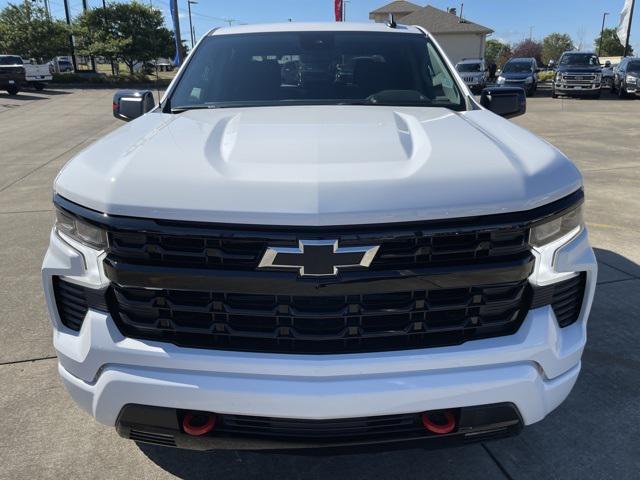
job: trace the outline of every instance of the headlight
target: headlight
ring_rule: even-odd
[[[500,84],[506,83],[505,82],[505,78],[503,76],[499,76],[497,79],[497,83]]]
[[[533,77],[528,77],[526,78],[525,79],[525,83],[530,84],[528,83],[533,83]]]
[[[56,209],[56,215],[55,228],[61,233],[79,242],[92,248],[100,250],[106,248],[107,245],[106,232],[100,228],[96,226],[81,220],[69,213],[60,209]]]
[[[555,77],[555,81],[558,82],[560,82],[562,77],[561,74],[562,73],[556,73]]]
[[[542,246],[552,242],[566,235],[576,229],[583,226],[582,205],[564,214],[549,221],[546,221],[531,228],[530,243],[534,246]]]
[[[602,75],[600,74],[595,74],[595,81],[599,81],[597,82],[601,81]]]
[[[626,82],[629,83],[636,83],[638,79],[637,77],[631,75],[627,75],[626,78]]]

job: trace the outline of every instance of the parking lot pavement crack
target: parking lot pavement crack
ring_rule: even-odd
[[[603,172],[616,170],[633,169],[637,169],[639,165],[627,165],[625,166],[612,167],[604,168],[582,168],[581,170],[584,172]]]
[[[1,361],[0,366],[10,365],[23,363],[36,362],[38,361],[55,359],[58,358],[54,355],[55,356],[48,356],[30,359],[18,360],[14,361],[2,362]]]
[[[602,282],[598,282],[597,284],[598,286],[605,285],[613,284],[622,282],[635,281],[639,280],[640,278],[634,276],[633,278],[614,280]],[[616,269],[616,270],[626,274],[627,275],[632,275],[630,274],[621,270],[617,269]],[[615,269],[615,267],[611,267],[609,264],[610,267]]]
[[[52,162],[62,157],[78,147],[92,140],[90,139],[86,139],[74,145],[68,149],[43,163],[12,182],[1,188],[0,189],[0,194],[6,190],[22,180],[26,178],[37,171],[43,168]]]
[[[54,208],[49,208],[51,209],[30,210],[20,211],[14,211],[0,212],[0,215],[16,214],[31,213],[43,213],[52,212]]]
[[[598,262],[603,264],[615,270],[633,278],[608,281],[608,282],[597,283],[597,285],[604,285],[612,283],[615,283],[623,281],[628,281],[639,280],[640,278],[638,275],[622,269],[605,261],[601,259],[598,259]]]
[[[501,471],[505,478],[509,480],[513,480],[513,478],[506,469],[500,462],[487,446],[485,443],[481,443],[482,447],[496,465],[500,471]]]

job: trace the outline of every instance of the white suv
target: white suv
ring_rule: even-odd
[[[57,214],[42,272],[61,376],[73,399],[96,419],[136,441],[191,448],[289,448],[417,441],[427,443],[462,442],[512,434],[543,418],[566,398],[577,379],[596,278],[596,263],[582,219],[583,189],[579,171],[561,152],[495,113],[510,117],[524,112],[525,96],[520,88],[485,89],[478,104],[430,34],[419,27],[372,24],[289,24],[214,29],[198,44],[157,107],[150,92],[119,92],[114,99],[114,115],[132,121],[81,152],[62,169],[53,186]]]

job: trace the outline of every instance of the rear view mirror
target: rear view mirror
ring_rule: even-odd
[[[523,88],[515,87],[490,87],[482,90],[480,101],[481,105],[496,114],[506,118],[510,118],[524,114],[526,111],[526,96]]]
[[[153,94],[150,90],[119,90],[114,94],[113,101],[113,116],[122,120],[129,121],[139,117],[155,108],[155,102]]]

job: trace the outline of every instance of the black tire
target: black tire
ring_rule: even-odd
[[[19,92],[19,87],[15,86],[10,86],[6,89],[8,93],[8,94],[14,96],[12,95],[17,95]]]
[[[45,86],[45,84],[39,83],[35,83],[34,86],[35,90],[40,91],[44,90]]]
[[[556,99],[558,98],[558,94],[556,92],[554,88],[552,91],[551,97],[552,95],[552,98]]]
[[[628,96],[624,86],[621,81],[620,84],[617,90],[618,97],[621,99],[625,99],[629,97]]]

